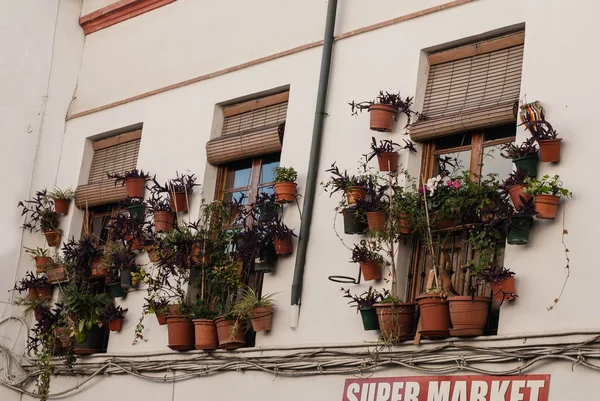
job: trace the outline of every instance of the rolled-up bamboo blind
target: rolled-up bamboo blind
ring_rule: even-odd
[[[481,54],[477,50],[486,46],[473,46],[472,56],[439,63],[430,67],[423,108],[423,117],[410,128],[411,138],[417,140],[427,140],[463,131],[494,126],[516,121],[515,106],[519,98],[524,47],[522,43],[523,34],[519,33],[502,40],[494,39],[493,51]],[[456,50],[455,55],[465,54],[464,50]],[[443,60],[443,58],[431,56],[430,60]],[[500,48],[502,42],[511,47]]]

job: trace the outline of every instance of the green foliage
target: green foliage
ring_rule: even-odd
[[[66,290],[63,299],[64,312],[74,324],[74,329],[75,339],[79,342],[83,342],[86,336],[84,331],[92,329],[93,325],[102,325],[102,317],[105,309],[108,305],[112,304],[112,300],[108,293],[104,293],[94,294],[91,288],[85,287],[69,286]]]
[[[232,310],[233,314],[242,318],[249,318],[255,308],[262,307],[266,307],[273,306],[273,298],[275,294],[265,294],[261,296],[258,292],[250,287],[246,286],[240,298],[235,304]]]
[[[70,188],[68,188],[63,190],[57,187],[55,187],[53,191],[48,194],[49,197],[53,199],[73,199],[75,196],[75,192]]]
[[[58,214],[53,211],[54,210],[45,209],[40,212],[40,226],[41,230],[45,232],[48,231],[52,231],[58,229],[60,224],[59,218]]]
[[[550,195],[566,197],[571,197],[572,193],[564,187],[563,189],[563,184],[558,175],[551,177],[548,175],[544,175],[541,180],[535,178],[527,177],[525,180],[526,187],[524,188],[524,192],[529,194],[536,195]]]
[[[24,247],[26,253],[30,254],[32,259],[34,259],[37,257],[47,257],[48,255],[48,250],[43,248],[37,247],[35,249],[33,248]]]
[[[278,167],[274,169],[275,173],[275,182],[296,182],[297,178],[297,173],[295,169],[291,167],[288,168],[284,167]]]

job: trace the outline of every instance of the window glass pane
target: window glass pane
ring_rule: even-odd
[[[484,141],[490,141],[492,140],[516,136],[516,126],[513,122],[512,124],[504,125],[487,129],[484,134]]]
[[[438,150],[450,149],[452,148],[471,145],[472,136],[469,132],[465,134],[461,134],[455,135],[439,138],[435,140],[435,149]]]
[[[260,184],[266,183],[273,182],[275,174],[274,172],[275,168],[279,167],[280,161],[280,154],[275,154],[273,155],[267,156],[263,158],[260,179]]]
[[[494,173],[498,174],[498,180],[505,180],[511,172],[513,167],[511,159],[506,159],[501,156],[501,150],[503,145],[492,146],[484,147],[483,152],[483,156],[481,172],[482,177],[488,175],[486,174]]]
[[[436,156],[434,166],[434,176],[438,175],[454,177],[457,177],[461,175],[463,171],[470,170],[470,165],[471,151],[469,150],[459,152],[455,152]]]
[[[227,201],[231,201],[238,202],[242,199],[242,204],[246,205],[248,202],[248,191],[237,191],[233,192],[229,192],[224,194],[224,200]]]
[[[252,159],[248,159],[242,161],[233,163],[227,166],[227,175],[225,189],[243,188],[249,186],[251,173],[252,169]]]

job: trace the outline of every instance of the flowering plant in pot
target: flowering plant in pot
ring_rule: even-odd
[[[148,201],[149,208],[148,208],[154,219],[155,232],[169,232],[173,230],[175,218],[170,201],[159,193],[153,192],[150,199]]]
[[[50,268],[52,261],[52,257],[49,256],[48,250],[40,247],[32,248],[24,247],[26,253],[28,253],[35,262],[36,269],[37,273],[42,273],[46,271],[49,266]]]
[[[507,268],[494,263],[479,272],[478,275],[483,281],[491,285],[495,300],[501,304],[505,301],[512,301],[517,297],[515,289],[515,283],[514,272]]]
[[[477,208],[480,204],[477,198],[472,197],[472,192],[473,186],[468,185],[471,181],[466,171],[460,178],[444,177],[440,175],[430,178],[425,185],[419,188],[419,192],[423,198],[427,198],[427,207],[431,226],[435,229],[448,229],[469,222],[475,217]]]
[[[245,286],[242,294],[233,307],[232,311],[236,316],[250,320],[253,330],[257,332],[262,331],[269,331],[271,328],[273,309],[274,300],[273,299],[275,294],[259,294],[259,292],[250,287]]]
[[[381,250],[380,245],[375,241],[361,240],[359,244],[354,244],[351,260],[352,263],[359,263],[363,277],[365,281],[377,280],[381,279],[381,265],[383,262],[383,257],[377,252]]]
[[[153,179],[152,177],[153,185],[150,189],[153,193],[167,193],[169,196],[171,204],[171,208],[177,213],[182,212],[187,212],[189,204],[189,198],[193,192],[194,187],[200,185],[196,183],[196,178],[194,174],[180,174],[176,171],[176,177],[169,180],[163,185],[159,184],[155,177]]]
[[[380,292],[374,289],[373,286],[369,286],[368,290],[360,294],[351,294],[349,289],[340,288],[344,294],[343,297],[351,299],[347,304],[357,309],[357,313],[360,312],[363,324],[364,331],[379,330],[379,324],[375,307],[375,305],[390,295],[388,290],[384,289]]]
[[[388,185],[378,186],[377,185],[374,180],[369,180],[367,184],[366,196],[358,200],[356,206],[357,214],[360,216],[366,216],[369,229],[376,231],[381,231],[385,230],[387,222],[387,213],[389,206]]]
[[[146,173],[142,170],[134,169],[120,173],[119,172],[113,173],[107,173],[107,178],[115,181],[115,186],[119,184],[126,186],[127,196],[133,198],[144,198],[145,184],[151,177],[150,173]]]
[[[548,121],[542,119],[540,120],[529,121],[523,122],[524,126],[529,130],[533,138],[538,142],[540,149],[540,160],[543,162],[560,162],[560,147],[562,139],[558,137],[558,134]]]
[[[275,172],[274,185],[274,190],[277,198],[277,202],[282,203],[292,203],[295,199],[297,187],[296,181],[297,179],[297,173],[295,169],[291,167],[288,168],[284,167],[278,167],[273,171]]]
[[[537,213],[536,217],[543,219],[553,219],[557,216],[559,202],[561,197],[571,197],[572,193],[564,187],[563,189],[563,184],[558,175],[551,177],[548,175],[544,175],[541,180],[529,177],[525,179],[526,188],[524,189],[525,193],[535,196],[535,209]]]
[[[14,291],[18,291],[20,293],[27,291],[30,298],[50,298],[52,295],[52,287],[45,276],[37,277],[31,272],[27,272],[25,276],[19,281],[15,285],[13,289]]]
[[[21,216],[25,216],[25,220],[22,226],[23,229],[27,229],[31,232],[41,230],[46,238],[49,247],[59,247],[62,233],[59,228],[59,220],[58,215],[54,209],[54,202],[48,194],[46,189],[36,192],[35,196],[27,200],[18,202],[18,207],[22,208]]]
[[[348,103],[351,107],[351,112],[354,117],[365,110],[370,113],[370,126],[371,130],[383,132],[392,132],[394,121],[399,113],[407,116],[407,122],[406,126],[410,125],[412,115],[416,113],[411,110],[414,98],[410,97],[402,98],[399,94],[380,91],[376,98],[371,101],[352,102]]]
[[[525,192],[526,183],[525,180],[528,176],[524,170],[520,169],[516,169],[505,179],[501,186],[502,189],[509,195],[514,206],[517,208],[532,199],[532,195]]]
[[[125,309],[120,306],[116,306],[113,304],[109,304],[104,310],[102,314],[102,320],[103,324],[107,326],[110,331],[117,332],[121,332],[123,322],[125,318],[125,314],[128,310],[126,307]]]
[[[290,255],[293,251],[293,246],[292,237],[296,237],[292,229],[283,223],[280,217],[271,222],[267,224],[268,235],[273,239],[273,244],[277,255]]]
[[[75,196],[75,192],[70,188],[65,189],[63,190],[57,187],[55,187],[53,191],[47,195],[54,201],[55,212],[60,215],[63,215],[68,213],[70,202]]]
[[[539,156],[538,155],[538,149],[534,137],[530,137],[520,145],[516,145],[513,143],[508,143],[503,146],[501,156],[508,159],[512,159],[514,164],[517,169],[522,169],[529,177],[537,177]]]
[[[378,144],[374,136],[372,137],[371,148],[371,152],[364,155],[367,163],[377,156],[378,162],[379,170],[383,172],[395,172],[398,167],[398,156],[399,150],[407,149],[412,152],[416,153],[417,151],[413,143],[409,140],[404,139],[404,145],[401,145],[390,140],[380,140]]]

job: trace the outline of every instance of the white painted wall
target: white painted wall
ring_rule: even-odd
[[[592,211],[595,198],[594,146],[598,140],[593,123],[599,57],[591,38],[598,37],[598,26],[593,19],[600,7],[592,0],[581,0],[577,8],[558,0],[477,0],[470,3],[335,42],[319,181],[328,178],[324,171],[333,161],[351,170],[369,145],[368,115],[351,118],[346,101],[371,99],[380,88],[409,95],[417,94],[426,76],[422,50],[521,25],[526,29],[522,95],[543,101],[549,119],[564,138],[562,163],[555,165],[542,164],[540,173],[559,174],[576,196],[566,202],[572,274],[561,301],[552,313],[545,310],[559,293],[564,275],[564,257],[560,241],[564,208],[556,222],[537,222],[528,247],[508,247],[504,263],[517,273],[518,300],[501,308],[499,333],[510,334],[600,328],[589,313],[600,307],[596,291],[595,225],[600,223]],[[81,165],[90,159],[84,151],[88,138],[137,123],[144,123],[138,167],[156,173],[160,180],[186,169],[203,178],[206,194],[213,194],[215,167],[206,164],[204,146],[214,125],[215,104],[289,84],[290,100],[281,163],[299,170],[299,193],[304,192],[321,51],[319,47],[72,120],[68,121],[60,145],[64,115],[73,86],[82,35],[72,32],[64,38],[67,69],[56,69],[56,80],[49,80],[61,99],[43,126],[42,145],[33,180],[35,188],[54,184],[74,187],[81,182]],[[87,36],[78,75],[78,88],[70,112],[75,113],[322,39],[326,2],[314,0],[301,2],[264,0],[253,2],[179,0],[174,3]],[[289,302],[295,255],[281,259],[276,273],[265,277],[264,292],[278,292],[273,331],[257,337],[257,345],[352,343],[376,340],[375,333],[363,332],[360,319],[340,295],[339,285],[326,280],[329,275],[356,275],[357,267],[348,263],[350,256],[331,229],[336,201],[318,189],[307,261],[299,326],[295,331],[289,328]],[[242,393],[260,399],[254,389],[271,388],[269,399],[307,399],[311,394],[305,380],[281,379],[255,373],[219,375],[202,382],[196,380],[175,385],[122,385],[124,378],[111,378],[110,388],[126,388],[136,395],[146,391],[161,399],[187,400],[197,387],[225,383],[218,399],[230,399]],[[443,1],[384,1],[374,6],[368,2],[340,2],[337,34],[438,5]],[[109,352],[139,353],[166,350],[166,327],[160,327],[149,316],[145,333],[150,341],[132,347],[133,329],[141,313],[143,292],[131,293],[122,304],[130,309],[123,333],[111,336]],[[29,123],[39,130],[40,120],[35,118],[48,80],[24,79],[9,99],[20,94],[18,89],[31,85],[32,95],[23,96],[24,113],[1,132],[24,132]],[[554,373],[550,399],[558,400],[568,393],[566,382],[587,385],[593,380],[588,373],[571,373],[563,366],[547,365],[539,373]],[[311,378],[314,400],[339,398],[344,383],[341,377]],[[19,165],[27,182],[33,171],[31,152],[38,140],[21,133],[25,139],[8,160]],[[0,65],[1,72],[19,79],[21,70],[35,67],[30,76],[48,75],[50,51],[44,47],[46,68],[34,63]],[[80,233],[82,213],[73,209],[62,226],[68,236]],[[288,206],[284,219],[289,227],[300,228],[298,210]],[[420,156],[402,155],[401,162],[418,175]],[[22,186],[6,206],[8,211],[30,188],[21,179],[13,185]],[[19,244],[13,235],[6,262],[15,266]],[[189,219],[196,219],[202,195],[194,195]],[[94,400],[109,388],[97,382],[92,387]],[[103,1],[84,0],[84,15]],[[399,128],[392,134],[374,134],[379,138],[403,139]],[[74,379],[56,379],[57,388],[73,386]],[[24,43],[38,43],[31,30],[24,31]],[[26,53],[23,46],[8,44],[10,51]],[[397,370],[384,375],[411,375],[413,371]],[[5,223],[10,227],[19,226],[16,214]],[[359,239],[341,234],[349,244]],[[352,290],[360,292],[368,286],[364,284]],[[8,107],[3,96],[0,107]]]

